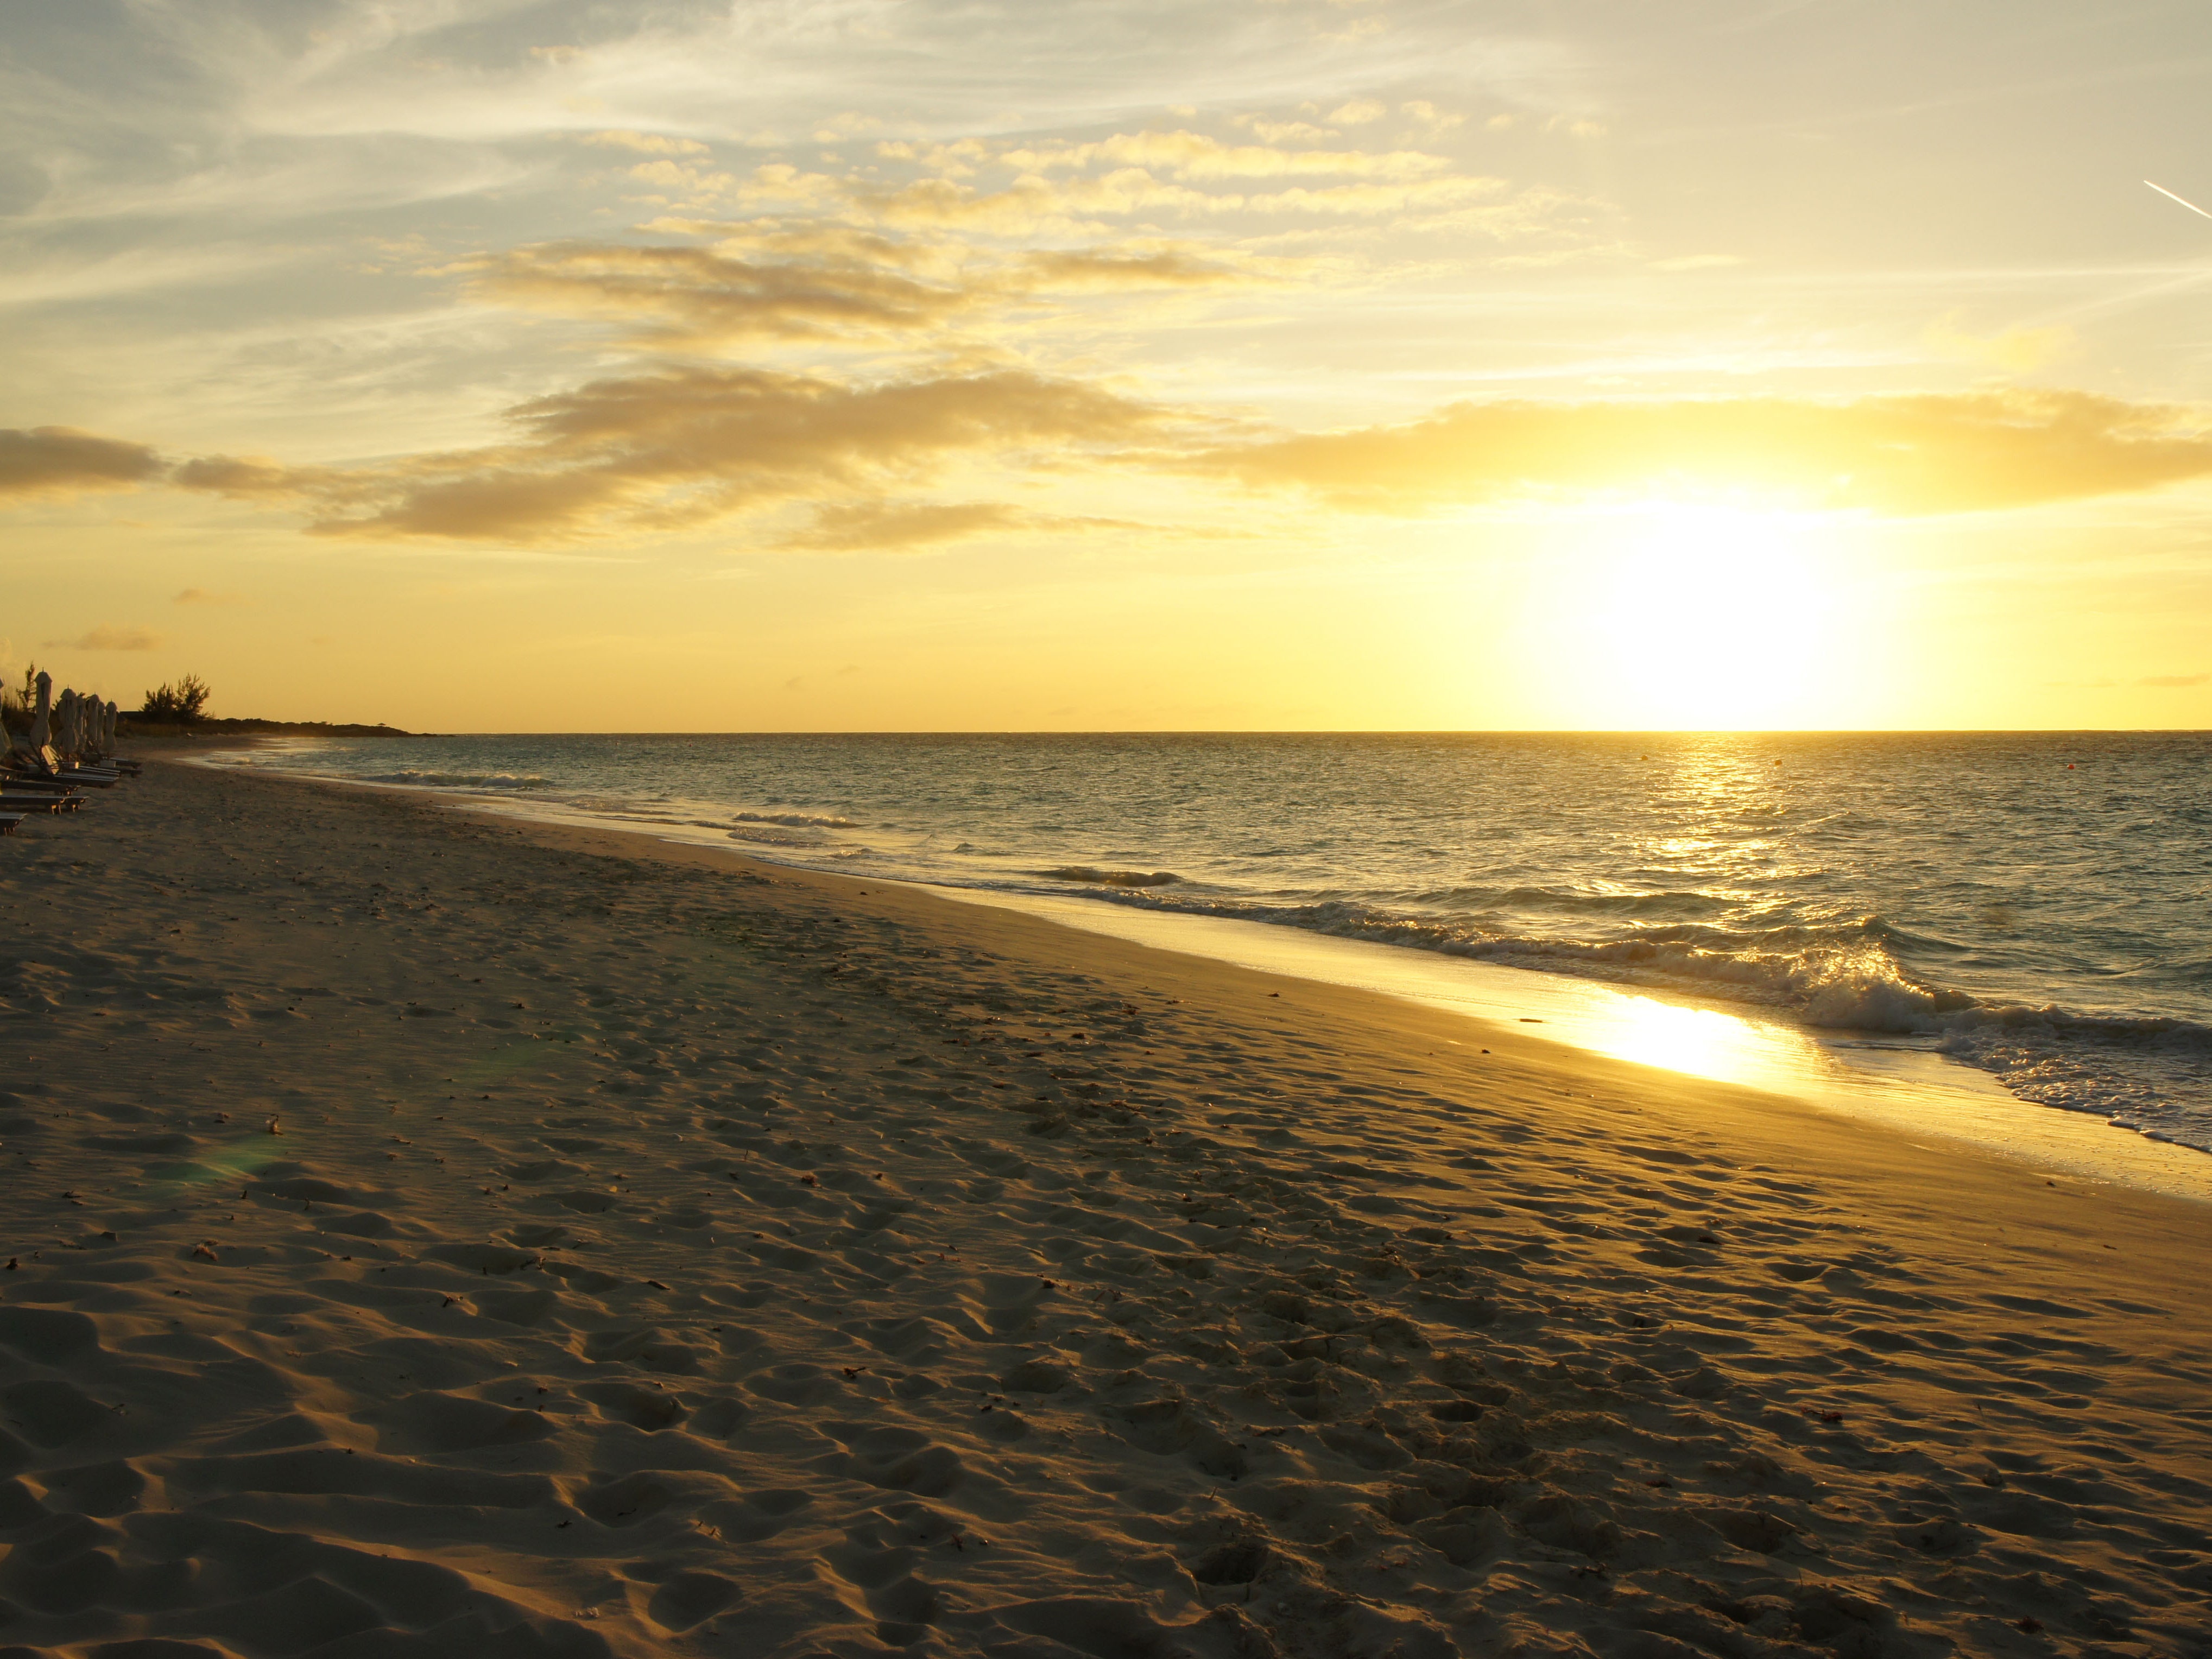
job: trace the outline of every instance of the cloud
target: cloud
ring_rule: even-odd
[[[1276,122],[1255,116],[1232,117],[1232,125],[1245,128],[1272,145],[1290,143],[1314,143],[1339,137],[1335,130],[1298,121]]]
[[[776,544],[789,550],[852,551],[873,550],[940,544],[982,533],[1019,527],[1024,516],[1016,508],[992,502],[901,503],[873,501],[827,505],[817,509],[810,527]]]
[[[851,196],[854,206],[882,222],[899,226],[973,229],[1006,234],[1020,234],[1081,225],[1100,216],[1121,216],[1154,210],[1194,215],[1216,210],[1222,199],[1206,192],[1157,179],[1146,170],[1130,167],[1099,177],[1054,181],[1034,174],[1020,178],[1001,191],[978,191],[949,179],[927,179],[894,188],[856,187]]]
[[[1463,125],[1467,118],[1464,113],[1440,112],[1434,104],[1427,100],[1411,100],[1401,105],[1400,111],[1404,117],[1429,127],[1432,132],[1439,133]]]
[[[1123,291],[1254,283],[1268,281],[1286,262],[1232,258],[1218,252],[1172,245],[1156,245],[1149,247],[1042,250],[1021,257],[1000,283],[1002,291]]]
[[[425,454],[360,469],[292,468],[256,459],[209,457],[177,470],[176,483],[237,498],[298,504],[310,514],[310,532],[328,536],[534,542],[566,540],[610,529],[670,529],[793,499],[878,492],[885,483],[922,477],[952,457],[1047,453],[1056,465],[1089,455],[1104,458],[1160,433],[1168,414],[1091,384],[1009,370],[853,385],[757,369],[696,368],[595,382],[509,410],[517,440],[475,450]]]
[[[1188,131],[1121,134],[1091,143],[1027,147],[1003,152],[997,159],[1001,164],[1028,173],[1085,169],[1099,161],[1159,171],[1179,179],[1268,179],[1297,175],[1347,176],[1401,179],[1434,177],[1450,170],[1448,158],[1418,151],[1375,152],[1286,149],[1273,144],[1233,145]],[[1376,117],[1386,112],[1382,106],[1374,105]],[[1343,110],[1329,118],[1344,120]]]
[[[1030,173],[999,191],[980,191],[946,179],[924,179],[887,191],[854,190],[854,205],[884,223],[1018,234],[1086,226],[1099,218],[1160,211],[1194,218],[1239,213],[1371,217],[1412,213],[1438,214],[1498,198],[1509,188],[1504,180],[1487,177],[1453,176],[1316,185],[1300,185],[1249,194],[1197,190],[1132,166],[1100,175],[1056,180]],[[1524,204],[1516,220],[1537,229]]]
[[[188,587],[173,595],[173,602],[184,605],[231,605],[242,603],[241,596],[234,593],[210,591],[198,587]]]
[[[2142,686],[2158,689],[2189,689],[2212,684],[2212,674],[2199,673],[2190,675],[2163,675],[2145,677],[2137,682]]]
[[[120,628],[102,625],[73,640],[49,640],[43,642],[46,648],[89,651],[137,652],[157,649],[161,642],[161,636],[140,628]]]
[[[1547,492],[1636,492],[1686,483],[1779,495],[1805,503],[1905,516],[2001,509],[2146,489],[2212,474],[2212,422],[2203,410],[2127,403],[2081,392],[2014,392],[1874,398],[1841,404],[1766,398],[1548,404],[1515,402],[1454,404],[1417,422],[1219,447],[1185,464],[1259,488],[1300,488],[1343,507],[1401,513]]]
[[[1038,514],[998,502],[902,502],[871,501],[818,507],[809,527],[775,544],[780,548],[796,550],[854,551],[890,550],[943,544],[993,533],[1015,532],[1081,533],[1107,529],[1135,530],[1143,527],[1123,520]]]
[[[654,319],[668,333],[690,340],[904,333],[940,324],[970,303],[970,295],[852,258],[757,262],[696,248],[568,243],[517,249],[489,265],[479,283],[484,290],[501,299],[570,313]]]
[[[164,471],[161,458],[148,446],[105,438],[66,428],[48,426],[27,429],[0,428],[0,498],[69,495],[87,490],[125,488],[155,478]]]
[[[993,153],[985,146],[926,146],[899,140],[878,146],[878,155],[935,168],[920,177],[878,178],[873,167],[854,173],[804,171],[787,162],[764,163],[743,178],[668,175],[692,202],[725,201],[757,213],[830,216],[879,227],[983,235],[1099,234],[1102,222],[1139,215],[1203,219],[1251,215],[1396,219],[1401,227],[1424,230],[1474,228],[1502,239],[1571,230],[1591,204],[1547,188],[1514,189],[1503,179],[1457,173],[1449,158],[1416,150],[1376,152],[1231,143],[1181,130],[1122,134],[1088,143],[1035,144]],[[1016,174],[998,183],[979,178],[985,169],[1010,169]],[[663,161],[631,171],[641,174],[673,167]]]
[[[2073,330],[2062,325],[2042,327],[2015,326],[1989,336],[1976,335],[1960,328],[1955,311],[1935,320],[1923,333],[1927,344],[1943,356],[1960,362],[1993,368],[2011,374],[2026,374],[2070,352],[2077,342]]]
[[[738,225],[720,249],[562,242],[519,249],[479,266],[481,291],[512,302],[564,313],[649,322],[656,343],[705,344],[744,338],[791,339],[902,336],[937,329],[994,307],[1042,295],[1172,289],[1265,283],[1282,263],[1218,257],[1184,245],[1159,242],[1030,252],[1000,260],[958,245],[913,246],[847,226],[794,232]],[[761,259],[741,245],[750,239],[788,257]],[[940,267],[943,276],[915,274],[923,265]]]
[[[704,155],[710,153],[709,146],[698,141],[661,135],[625,131],[607,131],[587,135],[583,142],[594,145],[619,148],[655,155]]]

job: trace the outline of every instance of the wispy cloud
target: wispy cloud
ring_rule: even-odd
[[[993,253],[957,243],[923,246],[842,226],[787,232],[773,223],[727,225],[720,247],[565,243],[522,248],[479,264],[478,289],[489,296],[539,309],[641,324],[658,345],[705,345],[748,339],[825,339],[903,337],[939,329],[1014,304],[1051,295],[1131,293],[1265,285],[1290,262],[1213,254],[1192,246],[1158,242]]]
[[[2079,392],[2019,392],[1869,398],[1836,404],[1761,398],[1568,404],[1514,402],[1454,404],[1421,421],[1216,447],[1188,465],[1259,488],[1304,489],[1343,507],[1399,514],[1545,492],[1645,490],[1683,484],[1768,492],[1805,503],[1910,516],[1999,509],[2137,491],[2212,475],[2212,419],[2203,410],[2128,402]]]
[[[1099,163],[1146,168],[1185,181],[1301,177],[1352,177],[1400,180],[1431,178],[1454,170],[1448,157],[1419,151],[1370,152],[1267,144],[1230,144],[1199,132],[1179,130],[1119,134],[1095,142],[1019,147],[1000,152],[993,158],[999,165],[1029,173],[1088,169]]]
[[[1978,335],[1961,327],[1957,312],[1938,318],[1924,332],[1926,343],[1942,356],[1961,362],[1993,368],[2011,374],[2026,374],[2069,354],[2077,343],[2073,329],[2063,325],[2037,326],[2019,325],[1987,335]]]
[[[1142,527],[1124,520],[1045,514],[990,501],[930,502],[872,501],[826,505],[817,509],[810,525],[775,544],[786,550],[829,551],[885,551],[943,544],[988,535],[1024,532],[1065,535],[1108,530],[1133,531]]]
[[[519,249],[490,263],[480,281],[484,291],[503,300],[562,312],[649,322],[668,335],[691,341],[908,333],[939,325],[970,305],[971,295],[957,287],[933,284],[877,264],[847,258],[763,260],[726,256],[700,248],[568,244]]]
[[[141,628],[102,625],[94,628],[76,638],[44,641],[45,648],[96,652],[143,652],[159,648],[162,636]]]
[[[623,131],[604,131],[586,135],[583,142],[595,146],[617,148],[649,155],[698,156],[711,154],[709,146],[698,140],[664,134]]]

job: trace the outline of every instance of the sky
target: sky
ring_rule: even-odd
[[[952,1],[0,0],[0,662],[121,701],[188,672],[216,688],[210,712],[454,731],[2212,727],[2212,33],[2203,2],[2036,0],[1085,0],[1082,5]]]

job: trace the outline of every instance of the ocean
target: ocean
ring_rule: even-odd
[[[2212,1152],[2212,734],[1303,734],[474,736],[298,742],[224,757],[235,763],[471,797],[496,809],[736,846],[761,858],[877,878],[1227,917],[1638,988],[1673,1000],[1790,1021],[1831,1040],[1867,1034],[1978,1067],[2023,1101],[2100,1116],[2151,1137]]]

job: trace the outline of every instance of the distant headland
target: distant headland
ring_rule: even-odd
[[[290,734],[334,737],[410,737],[423,735],[386,724],[338,723],[319,721],[285,721],[248,717],[202,718],[187,722],[172,719],[146,718],[141,714],[123,714],[117,722],[118,737],[158,740],[246,734]]]
[[[256,734],[336,737],[408,737],[422,735],[385,724],[288,721],[252,717],[213,717],[204,712],[213,694],[209,684],[195,674],[146,690],[138,710],[116,713],[114,732],[116,738],[177,739]],[[36,729],[45,696],[38,686],[40,670],[34,662],[23,669],[21,684],[0,688],[0,729],[27,735]]]

